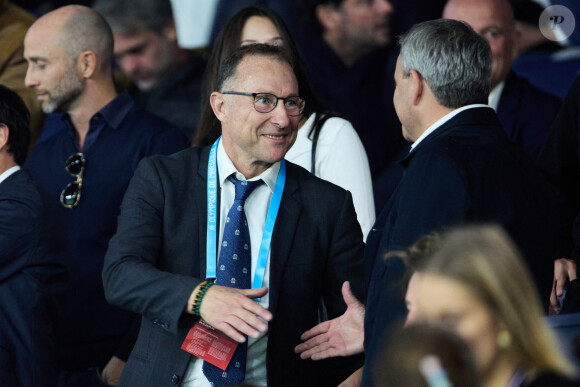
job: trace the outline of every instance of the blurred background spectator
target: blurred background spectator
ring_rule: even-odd
[[[36,92],[25,87],[24,78],[26,74],[27,64],[23,56],[23,40],[29,26],[34,22],[35,18],[32,14],[6,0],[0,0],[0,83],[14,91],[23,99],[30,113],[30,127],[31,133],[30,146],[31,148],[39,137],[44,118],[40,105],[36,98]]]
[[[201,52],[184,49],[178,46],[177,30],[169,0],[96,0],[93,8],[103,15],[113,30],[115,60],[121,71],[132,83],[128,90],[136,103],[151,112],[177,125],[191,141],[200,115],[200,95],[202,79],[205,67],[205,59]]]

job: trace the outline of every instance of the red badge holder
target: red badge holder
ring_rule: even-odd
[[[198,323],[193,326],[188,333],[181,347],[182,349],[207,362],[225,371],[229,363],[238,344],[230,338],[220,331],[214,328],[201,318]]]

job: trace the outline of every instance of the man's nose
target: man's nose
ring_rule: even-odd
[[[271,121],[276,124],[280,128],[284,128],[288,126],[290,122],[290,118],[286,110],[285,106],[284,101],[280,100],[276,106],[271,112],[272,116]]]
[[[389,1],[385,0],[375,0],[375,11],[380,14],[390,14],[392,13],[394,9],[392,5]]]
[[[34,87],[38,85],[38,82],[33,75],[31,69],[31,67],[29,66],[26,73],[24,81],[25,86],[29,88],[30,88]]]
[[[118,63],[124,73],[130,76],[138,69],[139,65],[139,60],[137,57],[130,55],[126,55],[121,58],[118,59]]]

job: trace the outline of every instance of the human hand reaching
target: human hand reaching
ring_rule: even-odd
[[[566,258],[561,258],[554,261],[554,275],[552,291],[550,295],[549,315],[557,314],[562,306],[558,301],[558,297],[562,297],[565,285],[577,278],[576,269],[576,265],[574,261]]]
[[[365,307],[352,293],[349,282],[347,280],[342,287],[342,293],[347,309],[343,315],[339,317],[319,324],[313,328],[302,334],[301,338],[304,342],[295,347],[295,352],[300,354],[302,359],[322,360],[329,357],[346,356],[363,352]]]

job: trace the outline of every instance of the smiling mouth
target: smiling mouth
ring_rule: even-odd
[[[274,140],[281,140],[286,136],[282,135],[278,135],[278,136],[266,134],[264,136]]]

